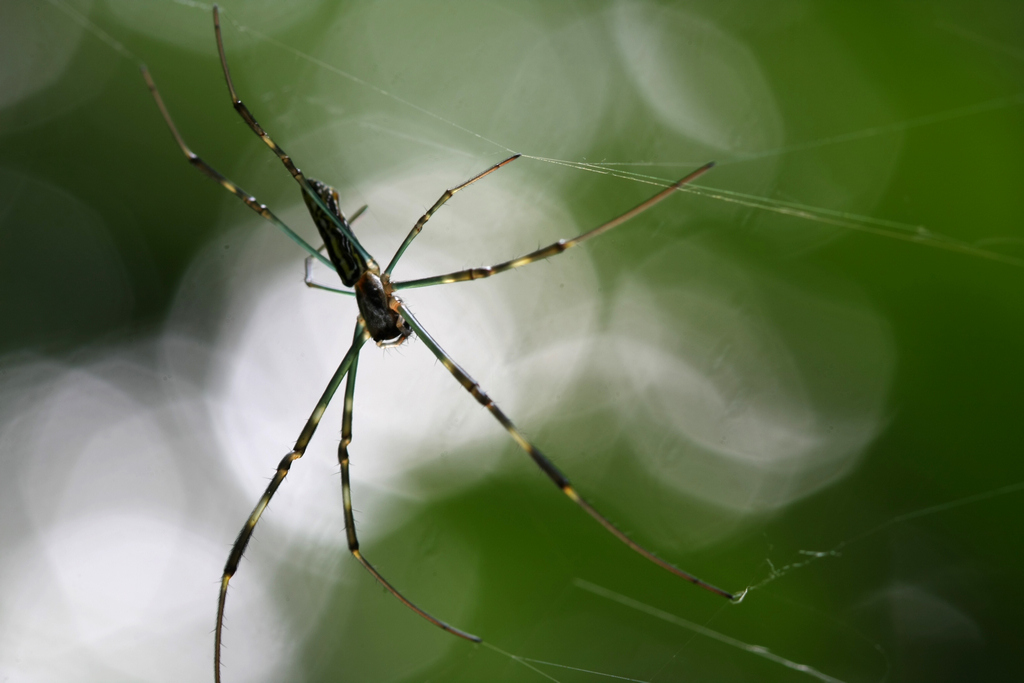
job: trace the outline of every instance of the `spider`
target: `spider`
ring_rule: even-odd
[[[256,524],[293,464],[302,457],[326,409],[342,382],[346,381],[341,437],[338,449],[347,540],[350,553],[385,588],[411,610],[434,625],[461,638],[480,644],[481,638],[450,625],[416,606],[392,585],[364,557],[359,546],[354,521],[350,488],[348,447],[351,442],[354,391],[359,351],[370,338],[382,347],[400,345],[415,333],[457,381],[500,423],[550,480],[571,500],[627,546],[654,563],[696,585],[733,601],[738,597],[683,571],[634,541],[581,497],[564,473],[526,437],[463,368],[456,363],[429,334],[396,292],[400,290],[485,278],[557,255],[604,233],[645,212],[709,170],[714,163],[708,163],[624,213],[572,239],[561,240],[514,259],[488,267],[469,269],[416,280],[392,281],[391,274],[398,261],[431,217],[456,193],[520,157],[517,153],[457,186],[448,189],[415,224],[383,272],[355,236],[351,225],[366,207],[362,207],[347,219],[340,208],[337,190],[303,174],[286,153],[270,138],[235,92],[224,48],[218,8],[213,6],[213,21],[220,60],[232,105],[247,124],[279,158],[301,188],[303,197],[324,244],[316,250],[267,208],[191,151],[178,131],[146,66],[141,66],[142,75],[171,133],[190,163],[280,229],[307,252],[305,281],[308,286],[354,296],[359,310],[352,343],[296,440],[294,448],[280,461],[275,474],[236,538],[221,577],[216,619],[214,663],[215,682],[219,683],[223,623],[228,585],[251,538]],[[319,284],[312,279],[311,267],[314,257],[337,272],[346,290]]]

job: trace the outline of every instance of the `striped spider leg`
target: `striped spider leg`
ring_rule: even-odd
[[[227,588],[261,516],[295,461],[302,457],[326,409],[344,378],[348,377],[339,454],[347,538],[350,551],[369,573],[400,601],[429,622],[455,635],[474,642],[481,642],[480,638],[449,625],[419,608],[393,587],[368,561],[359,550],[351,504],[348,446],[351,442],[352,411],[358,353],[364,343],[372,337],[381,346],[399,345],[412,333],[397,312],[385,274],[383,283],[373,258],[363,258],[350,225],[367,207],[361,207],[347,220],[338,207],[338,195],[334,189],[314,179],[306,179],[245,109],[243,117],[272,147],[301,180],[304,198],[325,244],[315,249],[260,202],[192,152],[178,131],[147,68],[143,66],[141,71],[159,110],[179,147],[192,165],[236,196],[251,209],[280,229],[307,251],[305,282],[307,286],[355,296],[360,308],[373,322],[368,324],[361,313],[358,319],[352,344],[299,435],[294,447],[280,462],[274,476],[238,534],[225,566],[220,585],[215,632],[215,681],[220,682],[220,659]],[[435,211],[457,192],[517,158],[517,154],[447,191],[416,224],[400,250],[405,249]],[[354,290],[330,287],[312,281],[311,267],[314,257],[338,272],[344,285],[355,286]],[[237,109],[245,107],[236,99]]]
[[[345,422],[350,424],[351,392],[354,387],[354,371],[360,349],[370,336],[361,317],[355,327],[353,342],[305,424],[292,450],[282,459],[265,491],[250,514],[234,542],[222,575],[218,601],[215,634],[214,670],[216,683],[220,683],[220,663],[223,623],[228,585],[237,568],[260,517],[290,470],[292,463],[302,457],[328,405],[345,377],[349,377],[346,390],[346,403]],[[346,520],[352,515],[349,497],[345,495]],[[347,482],[347,455],[343,471]],[[354,530],[348,535],[354,540]],[[339,459],[342,452],[339,448]]]
[[[420,609],[394,588],[366,559],[359,550],[351,504],[348,446],[351,441],[352,411],[358,353],[365,342],[372,337],[382,346],[397,337],[400,343],[412,333],[397,313],[382,306],[380,296],[384,291],[380,281],[367,262],[359,262],[356,250],[338,253],[348,243],[330,220],[316,221],[319,206],[307,202],[324,242],[323,248],[315,249],[295,233],[266,207],[192,152],[178,132],[147,69],[142,67],[143,75],[165,121],[189,162],[242,200],[247,206],[285,232],[310,253],[309,259],[318,258],[341,275],[349,264],[345,259],[353,260],[361,275],[354,283],[355,291],[331,288],[311,282],[307,263],[307,285],[356,296],[361,310],[368,310],[374,323],[370,325],[359,315],[352,344],[304,426],[292,450],[281,461],[273,477],[237,536],[223,571],[218,601],[214,653],[215,681],[219,683],[222,634],[228,584],[235,572],[261,515],[287,475],[293,462],[302,457],[327,407],[343,380],[347,377],[342,436],[338,454],[342,475],[342,488],[347,536],[350,550],[357,559],[382,585],[405,605],[436,626],[473,642],[481,642],[480,638],[451,626]],[[309,181],[320,189],[339,222],[347,223],[337,206],[337,192],[318,181]],[[320,250],[327,250],[330,260],[320,254]]]
[[[236,93],[231,76],[223,43],[218,6],[214,4],[212,9],[216,41],[224,77],[233,106],[236,111],[257,136],[275,153],[303,190],[303,197],[318,227],[323,223],[333,226],[329,231],[331,237],[324,236],[325,245],[330,241],[335,242],[335,249],[328,251],[332,254],[338,253],[339,259],[334,261],[334,265],[346,286],[352,286],[359,274],[360,264],[364,264],[368,270],[379,273],[379,267],[355,236],[349,224],[337,205],[337,192],[323,183],[306,177],[291,160],[290,156],[281,149],[265,131]]]
[[[449,189],[417,221],[383,273],[356,238],[350,224],[365,210],[364,206],[347,219],[340,209],[337,190],[302,174],[289,157],[266,133],[236,94],[228,68],[221,35],[218,9],[214,6],[214,23],[221,63],[233,105],[248,126],[272,149],[301,187],[304,199],[324,244],[315,249],[263,205],[192,152],[178,132],[147,69],[143,65],[142,74],[169,129],[189,162],[279,229],[308,252],[305,281],[308,286],[355,296],[359,311],[352,344],[297,438],[294,448],[281,461],[273,478],[241,529],[226,562],[220,585],[215,632],[215,681],[219,683],[223,623],[228,585],[262,514],[289,471],[292,463],[302,457],[327,407],[343,381],[347,378],[341,440],[338,449],[347,540],[351,553],[373,577],[406,606],[431,623],[461,638],[480,643],[480,638],[451,626],[418,608],[385,580],[360,552],[352,511],[348,451],[352,436],[352,416],[359,349],[371,338],[380,346],[395,346],[415,332],[452,375],[490,412],[561,491],[630,548],[665,569],[701,587],[732,600],[735,596],[679,569],[635,542],[581,497],[564,474],[524,436],[472,378],[441,348],[396,294],[397,290],[484,278],[557,255],[614,228],[654,206],[711,168],[712,164],[705,165],[621,215],[570,240],[561,240],[518,258],[489,267],[469,269],[435,277],[391,283],[391,271],[430,218],[457,192],[521,156],[517,153],[461,184]],[[314,283],[310,271],[313,257],[337,272],[347,290]]]
[[[520,432],[516,426],[483,390],[479,384],[445,352],[423,327],[404,303],[396,297],[398,309],[415,333],[453,376],[509,433],[518,446],[523,449],[562,492],[626,545],[654,563],[692,583],[734,601],[737,596],[702,580],[659,557],[633,540],[580,496],[569,480],[554,463]],[[554,256],[608,231],[647,210],[710,169],[714,164],[708,163],[623,214],[589,231],[569,240],[561,240],[517,258],[488,267],[463,270],[445,275],[391,284],[395,290],[458,282],[488,277]]]

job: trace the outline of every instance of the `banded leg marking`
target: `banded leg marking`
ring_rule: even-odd
[[[454,627],[434,617],[414,604],[388,582],[360,552],[352,508],[350,484],[348,447],[352,440],[352,415],[358,358],[355,358],[349,370],[346,387],[341,441],[338,450],[338,457],[341,470],[342,490],[347,541],[351,553],[360,563],[382,586],[407,607],[424,619],[445,631],[472,642],[482,642],[481,638]]]
[[[346,375],[357,359],[360,348],[370,337],[361,319],[356,325],[353,342],[313,411],[304,426],[291,452],[282,459],[272,479],[239,533],[230,553],[223,572],[219,595],[215,633],[215,683],[220,683],[220,661],[224,612],[229,581],[235,573],[256,525],[273,496],[287,475],[293,462],[302,457],[329,403]]]
[[[715,163],[711,162],[703,166],[621,215],[589,231],[569,240],[561,240],[517,258],[493,266],[469,269],[438,276],[393,283],[393,288],[397,290],[451,283],[485,278],[557,255],[588,240],[609,231],[648,210],[668,197],[684,185],[696,179],[712,168]]]
[[[385,270],[385,274],[390,275],[401,257],[415,238],[422,230],[426,223],[454,194],[490,174],[521,156],[517,153],[461,184],[453,188],[448,189],[422,217],[416,223],[395,254]]]
[[[247,124],[279,158],[290,173],[301,184],[305,177],[292,161],[290,157],[273,140],[261,126],[236,93],[230,73],[223,42],[218,7],[214,4],[213,11],[214,26],[219,55],[224,75],[232,102],[234,108]]]
[[[404,303],[399,303],[399,311],[423,342],[464,388],[502,424],[516,442],[534,461],[538,466],[568,498],[578,505],[605,528],[634,551],[670,572],[702,588],[734,601],[735,595],[702,580],[657,556],[633,540],[580,496],[566,476],[534,445],[522,434],[514,424],[482,389],[478,383],[448,355],[426,331]]]
[[[376,263],[354,235],[334,214],[326,205],[324,201],[310,184],[306,176],[299,170],[290,157],[266,132],[238,96],[233,84],[224,48],[218,6],[213,5],[213,15],[215,32],[219,55],[225,79],[234,108],[245,122],[278,157],[303,190],[321,209],[338,229],[347,236],[365,261],[372,266],[371,270],[378,271]]]
[[[143,64],[140,69],[150,91],[166,123],[180,148],[190,163],[196,168],[236,196],[251,209],[283,231],[286,235],[313,257],[317,258],[331,269],[336,270],[332,262],[321,254],[276,216],[268,208],[208,164],[190,149],[177,129],[147,68]]]

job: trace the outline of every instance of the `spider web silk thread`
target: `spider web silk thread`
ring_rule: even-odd
[[[965,254],[1017,267],[1024,267],[1024,260],[982,248],[930,230],[922,225],[916,225],[812,206],[795,202],[773,199],[690,183],[679,188],[681,191],[753,208],[852,230]],[[663,178],[626,171],[610,169],[599,164],[569,161],[522,154],[526,158],[660,187],[667,187],[672,181]]]
[[[761,581],[751,585],[740,592],[737,602],[741,602],[750,592],[761,588],[784,576],[793,570],[802,568],[828,557],[840,557],[843,549],[897,524],[965,506],[1024,491],[1024,481],[930,506],[896,516],[846,540],[842,541],[829,550],[821,551],[801,550],[797,553],[808,558],[776,568],[769,558],[765,560],[770,569],[769,575]]]
[[[690,184],[681,190],[716,200],[846,229],[958,253],[1018,267],[1024,267],[1024,259],[989,250],[936,232],[922,226],[781,200]],[[946,110],[909,119],[755,153],[724,161],[721,165],[734,164],[898,132],[996,110],[1024,104],[1024,93]],[[357,76],[239,22],[223,7],[221,12],[239,32],[248,34],[336,75],[510,154],[517,152],[513,149]],[[608,175],[624,180],[666,187],[676,180],[641,174],[613,168],[630,165],[657,166],[685,166],[685,162],[582,162],[522,153],[522,157],[541,162]],[[90,31],[124,56],[139,62],[125,47],[65,4],[63,8],[80,23],[91,25]],[[176,4],[192,8],[211,10],[213,6],[191,0],[175,0]],[[48,0],[55,6],[63,6],[63,0]]]
[[[718,200],[843,228],[956,252],[1018,267],[1024,267],[1024,260],[982,248],[938,233],[921,226],[791,202],[690,184],[679,189]],[[1008,107],[1024,104],[1024,94],[1017,94],[892,123],[787,146],[726,161],[720,165],[739,163],[903,131],[913,128],[956,119]],[[240,23],[229,17],[238,31],[248,33],[297,57],[360,85],[510,154],[515,150],[354,75]],[[523,158],[603,174],[625,180],[666,187],[676,180],[622,171],[607,170],[609,166],[635,165],[631,162],[591,163],[567,160],[522,153]],[[667,165],[684,166],[684,162],[666,162]]]
[[[692,631],[696,633],[802,673],[804,673],[827,683],[844,683],[841,679],[830,676],[808,665],[795,662],[772,652],[766,647],[743,642],[714,630],[603,587],[577,577],[573,582],[579,588],[662,620]]]
[[[142,61],[123,45],[82,14],[67,4],[62,0],[48,0],[49,3],[66,14],[76,23],[83,28],[91,33],[102,42],[122,56],[135,62],[141,66]]]

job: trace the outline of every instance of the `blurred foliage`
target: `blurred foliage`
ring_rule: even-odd
[[[746,479],[701,460],[674,460],[669,430],[595,438],[635,403],[634,430],[657,418],[627,379],[629,354],[618,384],[594,378],[530,431],[599,507],[673,562],[731,590],[759,583],[776,567],[807,561],[730,607],[636,558],[562,498],[508,445],[494,474],[456,493],[393,502],[394,520],[366,552],[390,579],[430,611],[514,654],[633,680],[809,680],[808,675],[585,590],[580,579],[845,681],[1013,680],[1021,669],[1022,550],[1016,535],[1024,498],[1021,490],[905,520],[900,516],[1024,482],[1022,267],[944,246],[965,245],[1024,260],[1024,5],[1013,1],[569,3],[304,2],[226,3],[226,40],[239,90],[268,130],[313,175],[335,184],[355,208],[369,186],[425,165],[448,163],[466,177],[513,151],[556,160],[645,163],[611,168],[672,180],[711,157],[722,163],[702,186],[900,223],[887,236],[689,194],[591,245],[606,326],[629,328],[613,301],[632,282],[663,296],[652,309],[681,320],[664,338],[636,323],[637,341],[688,354],[686,330],[714,335],[697,293],[757,318],[794,360],[787,372],[834,423],[820,425],[822,469],[747,489]],[[273,156],[234,114],[223,87],[208,12],[190,2],[20,2],[0,7],[0,82],[11,96],[0,105],[0,377],[30,355],[68,361],[158,332],[180,296],[185,272],[204,249],[235,245],[232,228],[249,219],[245,208],[188,166],[164,126],[134,63],[74,20],[67,7],[147,63],[190,147],[274,209],[295,205],[299,195]],[[408,612],[342,556],[326,584],[310,576],[342,551],[294,543],[284,558],[267,549],[286,543],[285,532],[268,529],[238,576],[259,563],[273,575],[280,634],[301,633],[286,664],[289,680],[543,680],[520,662],[437,632]],[[525,159],[507,171],[538,189],[522,205],[554,196],[582,227],[597,224],[653,192],[643,182]],[[535,247],[481,225],[490,244],[479,265]],[[390,225],[366,238],[373,250],[396,243],[409,225]],[[844,421],[871,423],[831,462]],[[532,663],[559,681],[603,680],[594,674]],[[209,310],[230,317],[224,291],[203,291]],[[440,474],[428,463],[409,475],[429,491]],[[298,274],[302,254],[281,237],[280,250]],[[789,394],[764,379],[767,404]],[[249,510],[243,501],[224,526],[233,528]],[[716,507],[701,490],[736,496]],[[825,324],[836,311],[855,311],[840,324]],[[245,658],[245,643],[233,643],[228,657]],[[639,365],[646,346],[629,351]],[[832,551],[817,560],[800,551]]]

